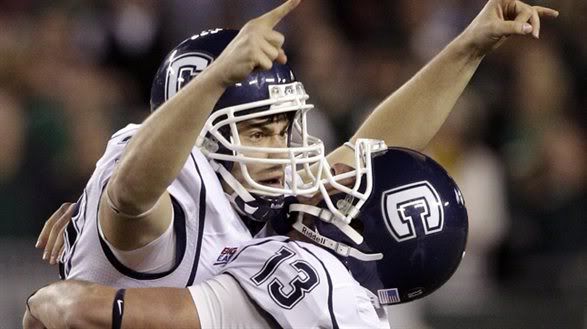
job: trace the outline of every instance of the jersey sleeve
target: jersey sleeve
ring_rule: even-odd
[[[90,183],[97,183],[102,188],[111,176],[115,167],[122,155],[125,148],[132,137],[139,129],[140,125],[130,124],[115,133],[110,139],[107,144],[105,151],[103,155],[96,164],[96,168]]]
[[[184,209],[189,210],[198,208],[200,199],[197,197],[201,192],[202,179],[199,167],[201,164],[196,163],[195,157],[201,156],[198,149],[194,148],[186,160],[186,162],[175,180],[170,185],[167,190],[181,206]],[[116,132],[109,140],[104,154],[97,163],[92,183],[97,185],[102,190],[110,178],[126,147],[134,135],[139,131],[140,125],[131,124]]]
[[[101,158],[97,161],[95,169],[85,188],[82,196],[77,203],[78,210],[64,232],[64,252],[60,255],[61,271],[62,278],[69,278],[72,273],[76,275],[82,271],[90,274],[82,278],[94,277],[95,273],[106,271],[102,268],[94,271],[94,267],[88,259],[94,258],[95,263],[104,256],[120,271],[131,273],[154,275],[171,271],[179,261],[175,254],[183,255],[186,246],[186,213],[184,209],[192,209],[198,205],[189,197],[190,193],[197,195],[198,191],[189,190],[192,186],[200,183],[199,181],[193,182],[186,188],[182,188],[188,184],[181,182],[175,182],[169,188],[172,197],[173,211],[173,218],[167,230],[159,237],[143,247],[130,251],[124,251],[118,250],[107,241],[102,232],[98,216],[101,197],[108,181],[111,177],[128,144],[139,130],[141,125],[131,124],[117,132],[111,137]],[[182,176],[185,181],[192,178],[189,173]],[[73,260],[75,254],[80,255],[75,257],[76,261]]]
[[[276,327],[266,315],[250,301],[248,296],[233,277],[225,274],[216,276],[197,285],[188,287],[193,301],[196,307],[201,328],[272,328]]]
[[[201,171],[202,161],[198,158],[202,158],[201,153],[195,146],[191,152],[178,176],[167,189],[169,193],[175,197],[182,206],[187,207],[197,207],[197,204],[193,204],[193,200],[198,200],[197,196],[200,191],[200,187],[202,183]],[[135,134],[139,131],[140,125],[130,124],[125,127],[114,134],[108,142],[104,155],[98,160],[94,174],[96,177],[99,185],[103,187],[107,181],[111,176],[116,165],[119,161],[123,154],[124,150]],[[200,161],[195,161],[197,157]]]

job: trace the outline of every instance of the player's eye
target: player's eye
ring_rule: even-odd
[[[249,133],[249,139],[252,141],[258,141],[262,139],[265,135],[263,132],[259,131],[253,131]]]

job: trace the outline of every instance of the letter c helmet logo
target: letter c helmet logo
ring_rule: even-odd
[[[174,96],[185,84],[200,73],[207,67],[208,67],[213,60],[210,56],[200,53],[187,53],[175,58],[171,55],[170,63],[167,68],[165,86],[165,100],[167,100]]]
[[[444,213],[442,204],[439,195],[432,185],[426,181],[422,181],[401,186],[384,192],[382,199],[382,212],[385,217],[385,222],[388,229],[396,241],[400,242],[416,238],[415,221],[421,221],[423,230],[426,235],[442,231],[444,220]]]

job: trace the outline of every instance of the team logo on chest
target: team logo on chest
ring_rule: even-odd
[[[387,228],[396,241],[400,242],[416,238],[418,233],[415,228],[415,224],[421,223],[423,231],[426,235],[442,231],[443,227],[444,219],[443,207],[439,195],[432,185],[426,181],[421,181],[392,189],[383,193],[382,202],[382,212],[385,216]]]

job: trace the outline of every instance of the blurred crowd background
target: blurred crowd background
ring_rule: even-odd
[[[442,289],[420,302],[390,308],[392,328],[587,328],[587,38],[587,2],[582,0],[534,1],[561,11],[558,19],[543,21],[540,39],[514,38],[486,57],[455,110],[426,152],[446,167],[463,190],[470,216],[470,233],[466,256],[456,274]],[[19,328],[25,298],[32,290],[57,278],[57,270],[42,263],[33,243],[45,220],[63,201],[76,201],[112,133],[130,122],[141,122],[149,113],[149,96],[152,77],[165,53],[182,40],[202,30],[217,27],[239,28],[249,19],[275,6],[278,0],[101,0],[66,1],[0,0],[0,328]],[[484,5],[485,0],[307,0],[279,26],[286,36],[285,48],[299,79],[303,82],[318,110],[313,115],[314,133],[324,138],[328,149],[348,138],[375,105],[405,82],[466,27]]]

